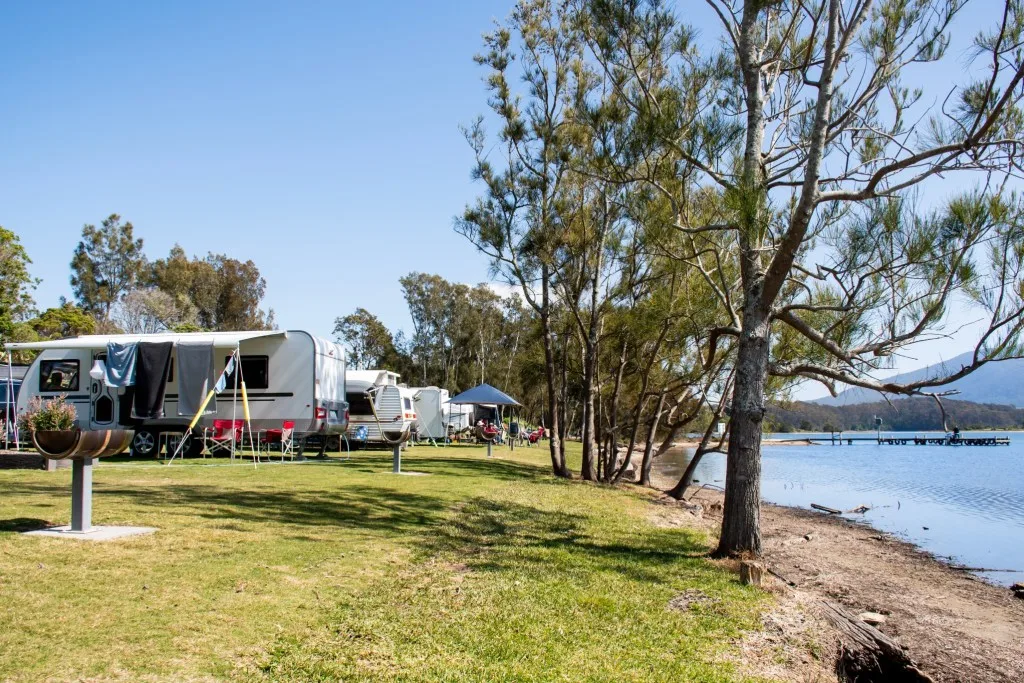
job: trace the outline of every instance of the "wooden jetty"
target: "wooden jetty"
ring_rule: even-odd
[[[973,446],[1010,446],[1010,437],[975,437],[946,435],[933,437],[923,436],[884,436],[880,434],[873,437],[869,436],[845,436],[841,433],[832,433],[830,441],[832,445],[851,445],[855,442],[873,442],[879,445],[902,445]]]

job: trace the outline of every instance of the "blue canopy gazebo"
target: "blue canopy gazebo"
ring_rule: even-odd
[[[496,388],[486,383],[483,383],[475,387],[460,393],[449,400],[449,404],[474,405],[495,405],[499,407],[499,423],[501,420],[501,407],[521,407],[520,403],[513,398]],[[488,457],[491,457],[492,442],[488,440],[487,445]]]

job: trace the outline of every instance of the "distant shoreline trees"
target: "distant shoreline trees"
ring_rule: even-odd
[[[30,342],[92,333],[151,333],[169,331],[275,329],[274,312],[261,309],[266,283],[255,263],[211,253],[204,259],[188,257],[180,246],[175,244],[167,258],[149,262],[144,253],[142,238],[136,238],[133,224],[112,213],[100,226],[85,225],[71,262],[71,283],[76,299],[74,303],[62,299],[56,306],[37,312],[31,293],[38,283],[27,271],[31,261],[15,233],[0,227],[0,341]],[[15,360],[29,362],[34,354],[18,353]]]

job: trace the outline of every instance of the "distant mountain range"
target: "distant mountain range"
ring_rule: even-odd
[[[955,400],[987,404],[1009,405],[1024,409],[1024,359],[1015,359],[988,363],[964,378],[936,390],[958,389],[960,393],[950,397]],[[943,363],[900,374],[885,380],[902,383],[951,374],[970,362],[972,354],[966,353]],[[836,398],[830,396],[809,401],[815,404],[833,406],[845,406],[883,401],[883,394],[873,390],[854,387],[841,392]]]
[[[769,404],[765,424],[768,432],[875,430],[875,417],[882,418],[882,430],[908,431],[943,430],[941,413],[932,398],[916,397],[888,402],[883,401],[842,406],[831,406],[800,402],[784,404]],[[1021,429],[1024,425],[1024,409],[1007,406],[952,400],[943,400],[948,420],[946,426],[951,429],[956,426],[966,430],[993,429]]]

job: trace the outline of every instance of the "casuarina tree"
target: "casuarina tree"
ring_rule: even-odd
[[[84,225],[82,232],[82,239],[76,247],[71,264],[71,284],[80,307],[101,320],[109,320],[112,309],[139,281],[144,272],[146,260],[142,250],[143,240],[134,238],[134,229],[130,222],[123,222],[119,215],[111,214],[98,228],[94,225]]]
[[[775,381],[819,381],[833,391],[844,383],[896,394],[943,394],[941,386],[989,362],[1020,355],[1024,204],[1011,188],[1019,175],[1024,122],[1019,106],[1024,90],[1024,9],[1018,0],[985,3],[956,0],[705,0],[720,33],[718,42],[681,23],[671,8],[657,0],[594,0],[579,3],[582,28],[610,87],[628,104],[648,147],[634,175],[672,201],[676,230],[693,238],[694,255],[705,255],[709,275],[730,267],[739,274],[709,302],[721,307],[730,323],[712,329],[704,362],[713,364],[725,338],[735,353],[721,554],[761,553],[759,514],[762,430],[767,396]],[[970,362],[905,386],[876,378],[909,345],[949,332],[957,315],[964,319],[971,309],[983,320]],[[950,43],[975,7],[994,7],[987,27],[955,51]],[[709,205],[717,207],[713,216],[693,209]]]

